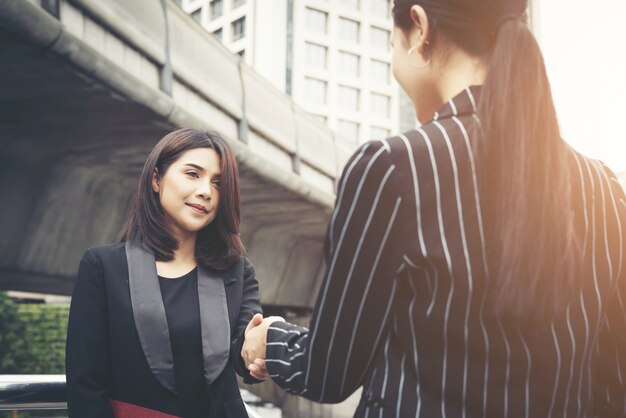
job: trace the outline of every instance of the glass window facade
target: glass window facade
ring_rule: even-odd
[[[379,50],[383,50],[388,51],[390,47],[390,32],[387,30],[375,27],[371,27],[370,34],[370,42],[373,47]]]
[[[211,19],[215,19],[223,15],[223,0],[212,0],[209,7],[210,11],[210,15]]]
[[[338,120],[338,133],[343,137],[353,143],[357,143],[359,139],[359,127],[358,123],[353,122],[344,120]]]
[[[239,40],[245,36],[245,17],[242,17],[232,22],[232,27],[233,41]]]
[[[357,43],[359,42],[359,30],[360,26],[359,22],[349,19],[343,18],[339,18],[339,36],[344,40]]]
[[[381,117],[390,117],[390,100],[389,96],[373,93],[372,93],[370,97],[370,111],[372,116]]]
[[[323,81],[311,78],[305,78],[305,100],[311,104],[322,105],[326,104],[327,88],[327,83]]]
[[[324,12],[314,9],[306,8],[305,13],[305,24],[307,29],[315,33],[323,35],[327,34],[328,14]]]
[[[390,79],[390,65],[385,62],[377,60],[370,60],[370,69],[369,76],[370,80],[375,82],[385,84],[389,83]]]
[[[344,86],[339,86],[338,93],[338,100],[340,107],[341,107],[347,110],[358,111],[359,109],[359,90],[355,88]]]
[[[360,59],[358,55],[342,51],[340,51],[338,57],[338,69],[341,74],[348,76],[355,77],[359,77],[359,63]]]
[[[370,139],[378,139],[387,138],[390,136],[390,132],[388,129],[374,126],[373,126],[371,127],[370,128]]]
[[[352,9],[357,10],[359,9],[359,5],[360,1],[358,0],[339,0],[339,3],[344,6]]]
[[[369,7],[370,11],[376,15],[381,18],[385,18],[389,17],[390,13],[390,5],[389,0],[369,0]]]
[[[305,45],[305,55],[306,63],[310,66],[314,68],[321,69],[327,69],[327,47],[322,46],[317,44],[307,42]]]

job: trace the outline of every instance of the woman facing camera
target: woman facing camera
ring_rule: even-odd
[[[240,212],[238,168],[231,151],[219,134],[192,129],[181,129],[167,135],[158,142],[148,157],[119,243],[88,249],[81,260],[70,309],[66,362],[69,416],[73,418],[121,417],[248,417],[235,378],[235,371],[248,383],[257,382],[248,373],[240,355],[244,329],[255,313],[261,312],[254,268],[244,256],[244,248],[239,236]]]
[[[318,402],[339,402],[362,386],[356,417],[626,417],[626,281],[625,256],[626,206],[624,193],[610,169],[572,150],[561,138],[540,48],[525,21],[526,0],[395,0],[392,63],[394,75],[413,103],[421,128],[363,145],[349,161],[338,184],[337,202],[329,224],[326,249],[327,270],[308,329],[270,320],[247,331],[244,355],[253,374],[267,369],[278,386]]]

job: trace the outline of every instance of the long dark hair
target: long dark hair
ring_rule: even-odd
[[[576,281],[576,264],[581,258],[571,210],[572,181],[570,177],[568,147],[561,138],[550,88],[541,51],[525,20],[527,0],[396,0],[393,9],[394,24],[407,33],[413,24],[408,11],[414,5],[420,5],[426,11],[432,33],[429,40],[433,47],[443,38],[473,56],[484,59],[489,63],[487,76],[480,95],[478,109],[477,141],[473,144],[480,172],[480,192],[487,224],[487,246],[491,284],[492,304],[498,312],[512,314],[517,317],[528,317],[547,312],[561,311],[572,296]]]
[[[180,129],[166,135],[153,148],[145,163],[136,192],[132,201],[129,216],[120,233],[120,241],[129,241],[139,244],[153,253],[157,261],[168,261],[173,259],[174,251],[178,246],[177,240],[169,233],[158,194],[152,190],[152,179],[155,171],[162,176],[175,161],[186,151],[199,148],[209,148],[215,150],[220,159],[221,173],[219,208],[215,219],[207,226],[198,232],[196,243],[196,258],[198,262],[207,267],[220,270],[227,269],[245,252],[239,235],[240,217],[240,193],[237,163],[228,145],[218,133],[193,129]]]

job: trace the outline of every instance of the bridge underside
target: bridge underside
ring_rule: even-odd
[[[90,246],[114,241],[122,223],[144,162],[153,145],[166,133],[178,127],[168,119],[133,101],[51,52],[34,45],[0,27],[0,79],[2,84],[0,98],[0,183],[2,195],[0,206],[0,288],[58,294],[71,294],[77,264],[83,251]],[[260,281],[262,299],[265,304],[310,307],[317,292],[322,266],[322,246],[329,209],[260,175],[253,165],[236,153],[240,162],[243,210],[242,236]]]

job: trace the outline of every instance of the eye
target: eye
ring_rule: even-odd
[[[185,173],[188,176],[194,178],[199,178],[199,176],[197,172],[195,171],[189,171]]]
[[[213,185],[217,187],[220,187],[221,183],[221,180],[219,179],[214,179],[212,182]]]

